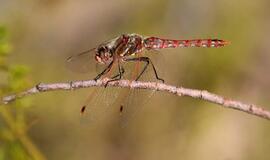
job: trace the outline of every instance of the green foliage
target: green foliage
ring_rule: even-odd
[[[18,91],[24,89],[25,87],[28,83],[26,77],[25,79],[25,75],[29,72],[29,69],[27,67],[19,65],[15,65],[17,66],[11,66],[9,69],[9,75],[8,79],[10,86],[11,91]]]
[[[5,56],[10,52],[11,48],[10,43],[9,45],[7,38],[8,40],[7,36],[8,37],[6,29],[2,26],[0,26],[0,56]]]
[[[5,159],[15,160],[20,159],[20,160],[39,159],[43,159],[42,156],[34,146],[31,141],[24,141],[29,139],[26,134],[28,127],[25,119],[26,119],[25,111],[28,106],[31,106],[31,100],[27,99],[25,100],[21,100],[17,102],[10,105],[0,106],[0,141],[4,143],[0,143],[0,160]],[[27,77],[29,70],[26,66],[18,65],[9,65],[6,63],[6,59],[10,52],[12,47],[9,42],[7,30],[4,27],[0,26],[0,74],[4,76],[0,76],[0,95],[4,95],[10,93],[15,93],[21,90],[26,88],[30,83]]]

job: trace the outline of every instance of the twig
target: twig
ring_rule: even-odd
[[[154,82],[128,81],[130,80],[118,80],[120,81],[115,81],[108,84],[108,87],[119,87],[137,89],[147,89],[168,92],[174,94],[178,96],[188,96],[193,98],[200,99],[213,103],[218,104],[224,107],[239,110],[263,118],[270,120],[270,111],[265,110],[262,108],[252,104],[247,104],[237,101],[225,98],[216,94],[214,94],[204,90],[188,89],[189,88],[178,87],[166,84]],[[6,104],[12,101],[22,97],[42,92],[61,90],[72,90],[82,88],[87,88],[96,86],[100,87],[104,87],[108,79],[103,79],[105,80],[100,80],[96,81],[92,80],[78,81],[67,83],[39,84],[32,88],[20,93],[8,96],[2,98],[2,103]]]

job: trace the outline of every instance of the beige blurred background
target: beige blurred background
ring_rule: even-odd
[[[136,33],[144,35],[178,39],[207,38],[218,38],[231,41],[231,45],[223,48],[207,49],[201,48],[169,49],[160,51],[160,59],[155,62],[164,71],[162,77],[169,84],[197,89],[204,89],[228,97],[248,103],[252,103],[268,107],[270,100],[270,44],[269,40],[270,15],[270,0],[260,0],[256,1],[246,0],[203,0],[199,1],[185,0],[112,0],[108,1],[94,0],[15,0],[11,1],[1,0],[0,11],[0,23],[8,29],[13,49],[9,57],[9,64],[23,64],[32,69],[29,76],[33,85],[40,82],[66,82],[72,80],[87,79],[94,78],[86,74],[73,73],[65,67],[65,59],[72,54],[91,48],[105,40],[112,38],[123,33]],[[110,109],[102,121],[81,120],[80,107],[93,89],[85,89],[70,92],[64,91],[44,93],[31,97],[33,106],[26,110],[29,124],[34,119],[38,120],[27,132],[40,151],[47,159],[60,160],[91,159],[95,160],[110,159],[143,159],[147,160],[162,159],[209,160],[207,159],[227,160],[234,159],[241,160],[270,159],[269,151],[270,145],[270,122],[266,120],[234,110],[225,109],[219,106],[202,101],[184,97],[178,97],[165,93],[158,92],[145,103],[139,104],[141,109],[127,118],[128,124],[121,128],[121,116]]]

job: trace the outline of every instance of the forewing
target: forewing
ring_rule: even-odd
[[[94,57],[95,55],[95,48],[88,50],[71,56],[67,58],[66,63],[66,67],[70,70],[74,72],[83,73],[92,72],[90,71],[95,71],[96,66],[96,62]]]

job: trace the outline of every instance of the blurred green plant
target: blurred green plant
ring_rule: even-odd
[[[0,105],[0,160],[8,159],[11,160],[33,160],[44,160],[45,158],[33,143],[27,134],[27,130],[29,129],[29,125],[27,125],[26,116],[26,109],[31,106],[31,99],[23,99],[8,105]],[[6,94],[19,91],[25,88],[31,84],[31,82],[27,76],[29,70],[26,66],[16,65],[9,65],[7,62],[7,58],[12,49],[12,48],[9,42],[8,33],[4,26],[0,26],[0,97]]]

